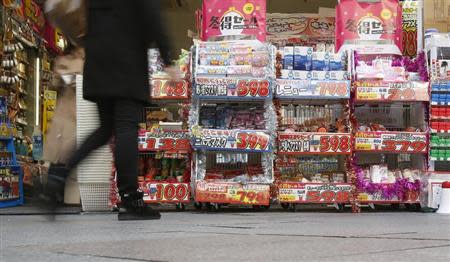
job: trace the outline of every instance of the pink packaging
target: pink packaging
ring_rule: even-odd
[[[398,47],[402,51],[402,9],[398,0],[382,0],[372,3],[355,0],[341,0],[336,9],[336,50],[338,50],[346,43],[352,44],[359,40],[365,41],[370,40],[376,41],[379,40],[389,40]]]
[[[203,0],[202,21],[202,40],[206,41],[211,37],[215,36],[238,35],[253,35],[260,41],[264,42],[266,38],[266,0],[248,0],[244,1],[240,0]]]

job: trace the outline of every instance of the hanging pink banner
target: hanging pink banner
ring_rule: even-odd
[[[203,0],[202,21],[202,40],[207,41],[210,37],[217,36],[242,35],[254,35],[259,40],[264,42],[266,38],[266,0]]]
[[[360,41],[380,41],[395,44],[402,51],[402,10],[398,0],[381,0],[378,2],[366,2],[358,0],[341,0],[336,9],[336,50],[340,49],[343,44],[354,44]]]

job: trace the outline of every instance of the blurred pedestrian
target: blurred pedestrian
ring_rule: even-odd
[[[169,71],[174,72],[170,67],[171,62],[169,41],[164,28],[164,23],[160,14],[161,8],[159,0],[134,0],[130,1],[116,0],[86,0],[87,10],[87,29],[83,41],[85,49],[85,56],[83,92],[84,98],[97,104],[100,121],[100,125],[69,158],[66,164],[51,164],[49,171],[48,183],[41,197],[50,202],[55,202],[63,191],[65,181],[70,172],[86,157],[94,150],[106,144],[114,137],[115,148],[114,155],[118,179],[118,186],[122,204],[118,216],[118,220],[131,220],[160,219],[160,213],[143,204],[143,193],[137,189],[138,165],[138,126],[143,106],[149,99],[149,83],[147,49],[154,43],[159,48],[162,58]]]

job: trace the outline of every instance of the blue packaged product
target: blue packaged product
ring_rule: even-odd
[[[329,53],[327,52],[313,52],[312,59],[312,70],[317,71],[328,71],[329,69]]]
[[[313,51],[312,47],[297,46],[295,47],[294,48],[294,58],[293,69],[296,70],[300,70],[311,71],[312,69],[312,55]]]
[[[345,71],[345,56],[342,54],[344,53],[339,53],[335,54],[330,54],[329,57],[329,71]]]
[[[292,70],[293,70],[294,58],[294,47],[290,46],[291,47],[284,47],[283,57],[283,69]]]

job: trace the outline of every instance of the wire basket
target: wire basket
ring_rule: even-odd
[[[96,183],[80,183],[79,187],[80,189],[80,193],[83,211],[87,212],[98,211],[110,211],[111,209],[109,204],[110,194],[110,183]]]

